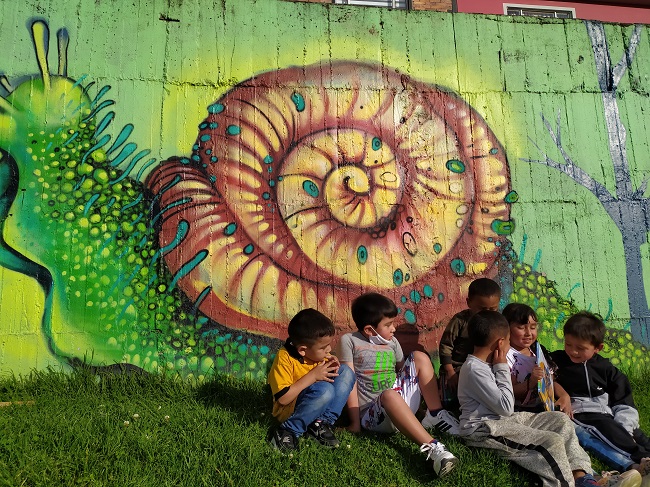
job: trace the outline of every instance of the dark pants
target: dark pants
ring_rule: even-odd
[[[616,422],[612,416],[606,414],[594,413],[579,413],[574,415],[575,418],[578,422],[593,426],[606,438],[617,447],[629,453],[631,458],[634,462],[639,463],[643,457],[650,457],[650,451],[646,450],[643,446],[637,443],[632,436],[627,432],[623,426]]]

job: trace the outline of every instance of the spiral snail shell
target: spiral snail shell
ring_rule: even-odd
[[[503,149],[481,116],[457,95],[438,86],[426,84],[382,66],[357,62],[335,62],[266,72],[239,84],[208,108],[208,116],[201,124],[191,157],[174,157],[162,163],[146,180],[158,209],[159,239],[164,258],[177,284],[205,315],[222,324],[285,338],[287,321],[303,307],[314,307],[329,315],[343,333],[354,327],[349,318],[349,303],[362,292],[375,291],[392,297],[400,308],[401,322],[416,324],[421,331],[421,341],[434,349],[441,321],[465,307],[465,289],[475,277],[495,275],[500,243],[513,227],[509,219],[509,173]]]

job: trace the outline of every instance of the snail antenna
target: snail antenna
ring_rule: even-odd
[[[0,86],[8,92],[11,92],[13,89],[8,79],[5,75],[0,75]]]
[[[69,36],[66,28],[62,28],[57,31],[58,49],[58,74],[62,76],[67,77],[67,54],[69,42]]]
[[[35,21],[32,25],[32,33],[37,59],[41,73],[45,90],[50,90],[50,77],[47,59],[48,50],[47,47],[47,41],[49,37],[49,30],[47,24],[42,21]]]

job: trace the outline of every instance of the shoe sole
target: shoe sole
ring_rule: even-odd
[[[448,459],[441,462],[441,467],[439,472],[438,473],[438,477],[442,477],[445,476],[454,470],[459,461],[457,458],[451,458],[453,459]]]

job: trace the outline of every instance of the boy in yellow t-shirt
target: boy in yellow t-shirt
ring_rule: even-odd
[[[340,364],[337,358],[331,354],[331,343],[336,330],[330,319],[314,309],[305,309],[296,314],[289,323],[288,332],[289,337],[277,353],[267,379],[273,395],[273,415],[281,423],[271,437],[271,445],[282,451],[297,449],[298,438],[305,434],[315,439],[324,446],[337,447],[339,443],[333,432],[333,424],[338,419],[355,383],[354,373],[348,366]]]

